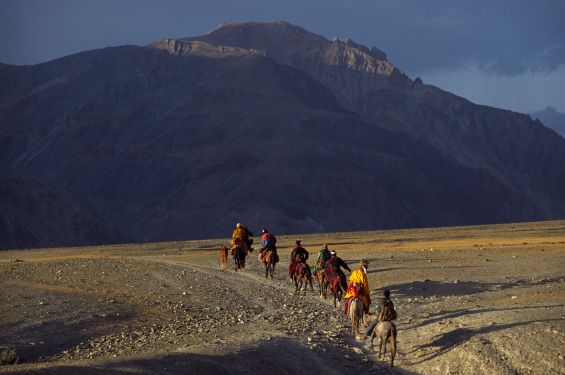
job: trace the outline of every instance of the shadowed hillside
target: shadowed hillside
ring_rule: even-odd
[[[161,41],[147,47],[125,46],[91,51],[32,66],[0,66],[0,166],[44,180],[77,202],[91,208],[97,217],[117,228],[126,237],[136,241],[160,241],[223,236],[240,220],[255,231],[266,225],[278,233],[309,232],[488,223],[565,217],[565,140],[523,115],[481,106],[406,77],[387,61],[383,52],[346,41],[331,41],[286,23],[225,25],[203,37]],[[41,210],[32,220],[58,222]],[[32,217],[20,211],[15,219],[23,227]],[[23,232],[9,247],[21,247],[29,235]],[[55,244],[39,237],[36,246]],[[73,232],[57,242],[74,241]]]

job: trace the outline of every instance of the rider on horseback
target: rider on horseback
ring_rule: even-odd
[[[351,269],[347,265],[341,258],[337,256],[336,251],[330,251],[331,256],[327,263],[325,264],[330,266],[325,268],[328,273],[328,278],[331,282],[333,284],[335,278],[337,278],[337,281],[341,287],[345,291],[347,288],[346,277],[344,273],[341,269],[342,267],[351,273]]]
[[[394,308],[394,305],[390,298],[390,290],[384,290],[383,294],[378,300],[377,308],[376,313],[377,318],[370,325],[367,330],[364,338],[370,337],[374,329],[379,322],[390,321],[393,326],[396,327],[392,321],[397,319],[397,314]]]
[[[266,229],[262,229],[262,246],[263,246],[261,250],[262,251],[266,249],[270,249],[274,251],[276,251],[276,237]]]
[[[326,267],[326,263],[331,257],[331,253],[328,248],[328,244],[325,244],[321,250],[319,252],[316,262],[316,267],[315,265],[316,270],[320,268],[325,269]]]
[[[259,253],[259,260],[262,261],[265,255],[269,250],[276,254],[276,237],[266,229],[262,229],[262,247]],[[276,257],[278,263],[278,254]]]
[[[290,260],[291,262],[289,266],[289,277],[292,281],[292,276],[294,272],[297,265],[302,263],[309,269],[308,265],[306,263],[307,258],[308,260],[309,255],[308,251],[301,247],[301,241],[296,239],[296,244],[294,248],[291,253]]]
[[[232,249],[237,245],[241,244],[246,246],[245,252],[252,251],[251,246],[253,242],[252,236],[253,238],[253,234],[245,227],[241,223],[237,223],[235,229],[232,233],[232,241],[231,243]]]
[[[353,297],[358,297],[363,301],[365,314],[369,311],[369,307],[371,302],[370,295],[370,290],[368,282],[367,274],[368,262],[363,259],[360,262],[360,267],[351,273],[349,279],[349,286],[344,297],[348,302],[346,302],[346,310],[349,302]]]

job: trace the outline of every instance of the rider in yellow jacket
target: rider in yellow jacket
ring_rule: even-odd
[[[251,247],[252,241],[251,237],[254,235],[242,224],[237,222],[236,227],[232,233],[232,239],[231,244],[232,250],[238,241],[241,241],[243,246],[246,253],[253,250]]]
[[[357,286],[361,286],[361,292],[358,297],[363,301],[365,313],[366,311],[367,313],[371,302],[370,297],[370,290],[367,275],[368,262],[365,260],[361,260],[360,267],[352,272],[349,277],[349,284],[348,288],[344,297],[346,299],[351,298],[355,296],[354,289]]]

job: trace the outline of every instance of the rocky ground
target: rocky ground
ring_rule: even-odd
[[[294,237],[279,238],[281,259],[274,280],[265,279],[255,254],[249,256],[246,272],[219,271],[217,251],[222,241],[207,241],[0,252],[0,346],[15,348],[23,363],[0,367],[0,372],[15,373],[188,373],[192,374],[295,373],[319,373],[342,374],[350,371],[381,374],[565,374],[564,354],[565,340],[565,221],[514,225],[378,232],[302,235],[304,246],[314,254],[325,242],[353,267],[362,257],[370,260],[369,276],[374,298],[385,288],[390,289],[398,311],[398,352],[395,369],[377,358],[367,343],[351,337],[349,325],[342,313],[310,290],[303,296],[294,295],[286,274],[287,258]]]

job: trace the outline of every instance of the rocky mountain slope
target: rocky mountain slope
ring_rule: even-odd
[[[255,230],[267,226],[280,233],[488,223],[565,217],[565,141],[527,116],[473,104],[459,97],[410,79],[388,62],[383,52],[338,39],[331,41],[286,23],[262,24],[227,24],[202,37],[161,41],[145,47],[128,46],[89,51],[35,66],[0,66],[0,166],[39,178],[67,194],[124,234],[119,240],[158,241],[224,236],[238,220]],[[47,212],[34,220],[50,220]],[[19,220],[24,224],[30,219],[23,213]]]
[[[546,109],[538,111],[531,113],[531,117],[538,119],[546,126],[554,130],[562,136],[565,137],[565,114],[558,112],[555,108],[551,107],[547,107]]]
[[[421,79],[411,80],[390,63],[383,52],[375,48],[369,49],[348,39],[334,38],[331,42],[285,22],[270,24],[261,23],[225,24],[204,36],[187,40],[202,40],[220,45],[235,46],[263,51],[281,64],[289,65],[306,72],[330,89],[342,106],[355,112],[368,124],[386,128],[395,131],[403,131],[414,137],[424,140],[446,156],[472,168],[486,169],[503,183],[518,191],[524,198],[545,206],[544,214],[552,215],[565,209],[563,195],[558,192],[565,182],[565,151],[562,140],[555,137],[553,133],[526,115],[484,106],[479,106],[433,86],[423,84]],[[548,153],[561,163],[551,162],[545,158]]]
[[[35,178],[4,170],[0,172],[0,248],[26,248],[52,246],[76,246],[92,244],[100,244],[125,241],[129,238],[123,234],[99,217],[88,208],[73,198],[68,193]]]

